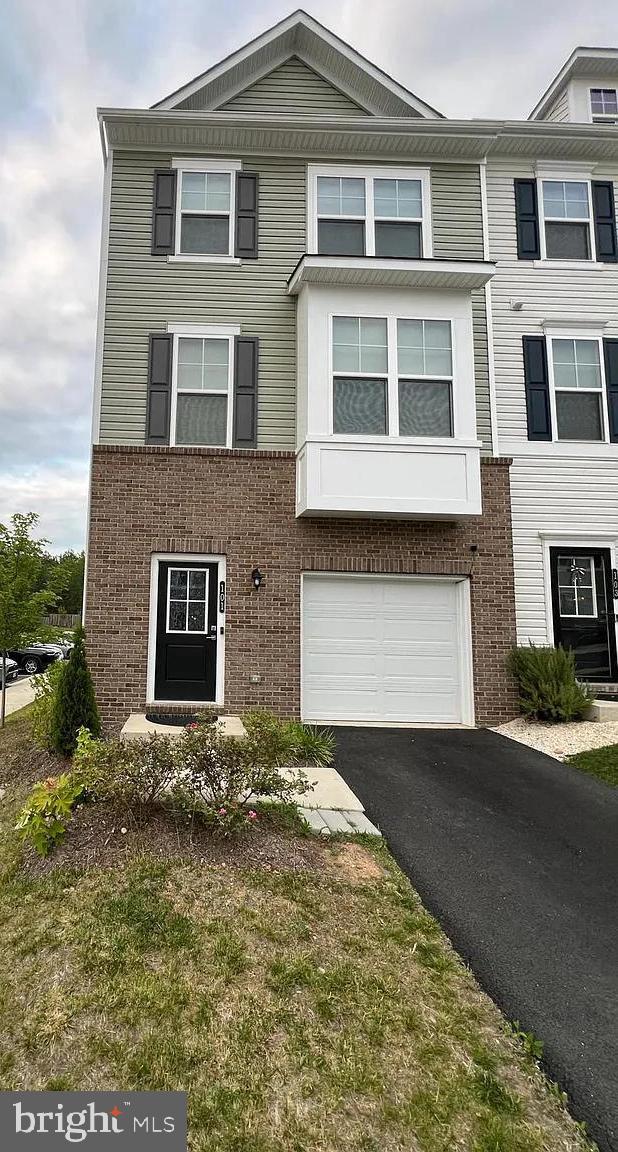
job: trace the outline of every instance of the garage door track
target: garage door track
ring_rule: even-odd
[[[545,1043],[544,1062],[551,1076],[568,1092],[575,1117],[586,1121],[591,1134],[606,1152],[618,1151],[618,791],[542,754],[489,731],[363,728],[336,728],[337,752],[335,765],[365,805],[368,817],[380,827],[399,863],[477,977],[510,1020],[518,1020]]]

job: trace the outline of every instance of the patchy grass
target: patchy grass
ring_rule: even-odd
[[[602,781],[612,787],[618,787],[618,744],[611,745],[579,753],[568,758],[568,762],[582,771],[595,776]]]
[[[0,887],[0,1089],[176,1089],[188,1092],[190,1139],[193,1152],[567,1152],[586,1149],[586,1140],[490,1000],[481,992],[384,848],[366,841],[316,846],[322,855],[312,868],[239,868],[142,854],[105,868],[58,867],[41,877],[25,873],[16,857],[9,855]],[[8,806],[0,805],[6,823],[20,784]]]

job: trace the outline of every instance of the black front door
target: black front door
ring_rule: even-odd
[[[550,552],[554,635],[555,644],[574,650],[577,675],[586,681],[610,681],[616,678],[616,650],[610,550],[581,548],[551,548]]]
[[[216,701],[216,681],[218,630],[218,564],[193,562],[159,562],[155,670],[155,699],[167,701]]]

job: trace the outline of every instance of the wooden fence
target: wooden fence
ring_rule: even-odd
[[[81,613],[71,614],[56,614],[47,615],[44,619],[44,623],[49,626],[70,629],[76,627],[81,621]]]

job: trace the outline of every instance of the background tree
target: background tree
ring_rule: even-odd
[[[39,520],[35,513],[22,514],[17,513],[12,516],[9,526],[0,523],[0,652],[2,663],[2,689],[0,701],[0,727],[4,727],[6,706],[6,662],[8,650],[36,640],[46,638],[47,630],[43,622],[44,614],[56,605],[57,596],[54,578],[45,575],[45,540],[34,540],[31,535]]]
[[[41,588],[52,581],[57,590],[58,596],[56,611],[60,613],[71,614],[81,613],[82,607],[85,559],[85,553],[69,550],[57,556],[44,553],[44,564],[41,576]]]

